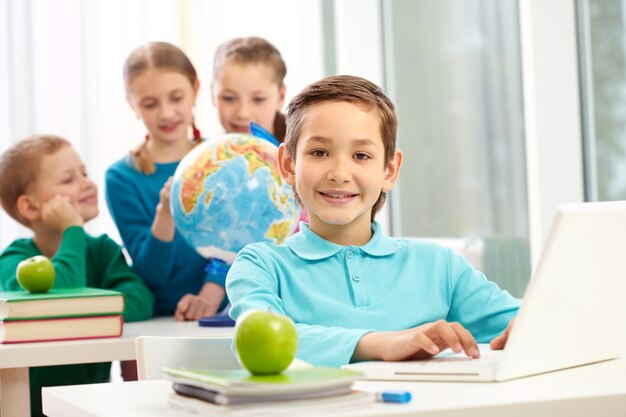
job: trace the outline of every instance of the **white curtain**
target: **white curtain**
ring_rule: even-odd
[[[86,164],[90,175],[100,187],[100,215],[86,226],[92,234],[107,233],[119,242],[119,236],[108,212],[104,198],[104,172],[110,164],[125,154],[146,133],[126,103],[122,78],[122,64],[132,49],[144,42],[162,40],[179,45],[189,56],[199,72],[201,90],[195,116],[205,137],[222,132],[211,102],[210,91],[213,55],[217,45],[235,36],[262,36],[274,43],[282,53],[288,68],[286,80],[288,100],[306,85],[322,77],[324,71],[321,5],[319,1],[303,0],[71,0],[6,0],[0,4],[0,144],[0,153],[19,140],[34,133],[54,133],[70,140]],[[19,237],[28,237],[32,234],[3,212],[0,216],[0,250]]]

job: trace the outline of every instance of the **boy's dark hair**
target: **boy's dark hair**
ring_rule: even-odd
[[[379,118],[381,135],[385,152],[384,159],[386,167],[395,154],[396,146],[397,118],[394,105],[378,86],[364,78],[346,75],[327,77],[308,86],[291,100],[287,108],[286,123],[287,127],[284,145],[287,152],[295,162],[297,142],[308,110],[311,106],[326,102],[346,102],[354,104],[368,110],[374,109],[378,114]],[[384,190],[372,208],[372,222],[375,215],[383,206],[386,198]],[[296,192],[296,199],[300,201],[298,197]]]
[[[150,42],[140,46],[133,50],[124,63],[123,72],[123,78],[127,94],[133,80],[148,70],[153,69],[162,69],[169,70],[180,73],[187,78],[192,86],[198,81],[197,73],[191,61],[181,49],[174,45],[166,42]],[[154,163],[146,151],[146,142],[144,142],[132,151],[136,168],[140,171],[146,174],[151,174],[155,172],[155,167]],[[199,134],[193,136],[196,144],[200,143],[201,138]],[[192,128],[197,131],[195,123]]]
[[[43,157],[54,153],[65,146],[71,146],[70,142],[58,136],[47,134],[40,134],[31,136],[18,142],[12,146],[0,156],[0,203],[5,211],[14,219],[25,226],[30,227],[28,220],[22,217],[17,210],[17,201],[20,196],[26,194],[31,186],[35,183],[40,173]]]

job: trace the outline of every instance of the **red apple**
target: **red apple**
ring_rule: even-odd
[[[269,311],[257,310],[250,310],[238,319],[235,330],[235,347],[241,364],[253,374],[261,375],[268,374],[276,374],[285,370],[291,363],[296,355],[298,338],[294,323],[289,317]]]
[[[44,293],[51,289],[55,280],[55,272],[54,267],[50,259],[42,255],[38,255],[26,259],[19,263],[16,270],[16,277],[19,284],[23,289],[32,293]]]

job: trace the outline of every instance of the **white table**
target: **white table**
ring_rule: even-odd
[[[142,322],[125,323],[122,337],[84,340],[30,343],[10,344],[0,344],[0,417],[30,417],[29,379],[28,368],[36,366],[61,365],[70,364],[104,362],[116,360],[136,360],[135,347],[135,339],[139,336],[221,336],[234,334],[234,328],[219,328],[199,327],[197,322],[176,322],[172,317],[165,317]]]
[[[413,397],[412,403],[403,405],[378,403],[366,406],[362,410],[352,411],[341,416],[389,416],[393,415],[410,416],[463,417],[479,415],[484,417],[521,416],[557,416],[579,417],[622,416],[626,415],[626,360],[619,359],[506,382],[489,383],[395,382],[358,381],[354,388],[372,391],[391,389],[411,390]],[[127,417],[159,416],[190,417],[187,413],[169,408],[167,398],[171,391],[171,382],[164,380],[150,380],[146,381],[43,388],[43,411],[49,417]],[[328,417],[331,413],[323,413]]]

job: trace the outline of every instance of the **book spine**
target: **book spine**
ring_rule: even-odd
[[[40,338],[32,338],[13,340],[6,340],[4,339],[0,340],[0,344],[32,343],[56,341],[87,340],[93,339],[112,338],[121,337],[123,333],[124,323],[123,315],[108,315],[106,316],[99,316],[81,317],[35,320],[27,320],[25,321],[38,322],[55,322],[85,320],[89,320],[95,318],[117,318],[120,322],[119,330],[114,333],[108,334],[94,335],[86,336],[66,337],[62,336],[58,337]],[[0,322],[0,326],[4,326],[6,327],[10,326],[14,323],[24,323],[24,319],[19,321],[5,322],[4,321]],[[0,332],[2,335],[5,332]]]
[[[7,318],[11,314],[10,309],[10,304],[2,301],[0,301],[0,320]]]
[[[117,311],[108,311],[106,312],[97,313],[81,314],[63,315],[43,316],[21,317],[0,317],[0,322],[8,323],[9,322],[41,321],[48,320],[71,319],[76,319],[92,317],[117,316],[123,312]]]
[[[20,296],[6,297],[0,297],[0,320],[6,321],[13,320],[35,320],[56,318],[115,315],[123,314],[125,306],[125,298],[122,293],[106,290],[101,290],[97,293],[85,292],[73,294],[62,289],[55,294],[29,294],[17,292]],[[9,294],[9,292],[0,292],[0,294]]]
[[[0,344],[8,344],[31,343],[47,342],[56,341],[61,341],[84,340],[98,339],[109,338],[113,338],[120,337],[122,333],[114,335],[106,335],[83,337],[79,337],[67,338],[63,337],[59,338],[34,339],[15,340],[5,341],[7,340],[0,341]]]
[[[4,323],[4,325],[11,325],[12,323],[37,322],[43,322],[50,321],[57,322],[65,320],[71,321],[80,320],[88,320],[92,318],[98,318],[119,317],[123,321],[123,317],[119,314],[97,314],[95,315],[85,315],[65,317],[61,317],[37,318],[31,318],[15,320],[0,320],[1,323]]]

